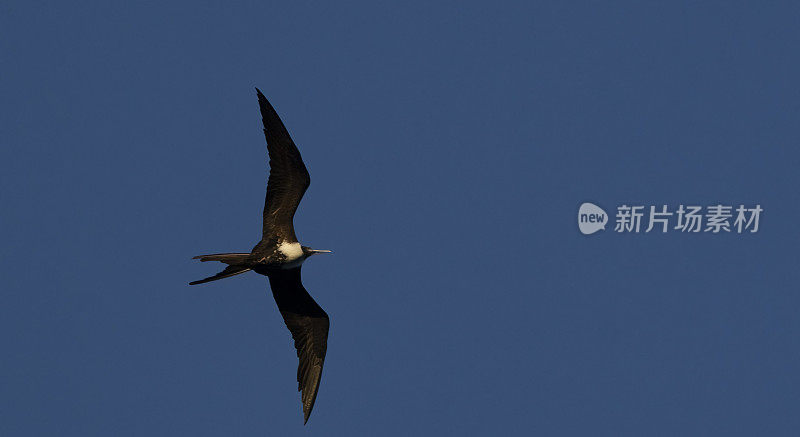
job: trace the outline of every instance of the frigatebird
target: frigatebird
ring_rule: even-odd
[[[310,183],[310,177],[299,152],[278,114],[259,89],[256,88],[268,151],[270,172],[268,179],[263,216],[262,238],[249,253],[224,253],[194,256],[201,261],[218,261],[228,265],[223,271],[210,277],[189,283],[193,285],[205,283],[252,271],[268,277],[273,296],[286,325],[291,332],[299,360],[297,378],[304,415],[304,425],[308,420],[317,395],[326,352],[330,318],[308,293],[301,283],[301,264],[310,256],[320,253],[330,253],[330,250],[317,250],[300,244],[296,238],[293,222],[295,211]]]

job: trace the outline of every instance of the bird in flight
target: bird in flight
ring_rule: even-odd
[[[263,214],[263,225],[262,238],[249,253],[225,253],[194,256],[201,261],[219,261],[227,265],[223,271],[210,277],[189,283],[193,285],[205,283],[252,271],[268,277],[271,289],[279,310],[293,338],[299,361],[297,376],[304,416],[304,423],[307,423],[317,395],[326,352],[330,318],[308,293],[301,283],[301,264],[312,255],[332,252],[328,250],[317,250],[301,245],[296,238],[293,223],[293,217],[303,195],[310,184],[310,177],[297,148],[275,110],[257,87],[256,89],[268,150],[270,171]]]

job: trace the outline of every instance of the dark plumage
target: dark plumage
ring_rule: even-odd
[[[293,225],[293,217],[298,205],[310,183],[310,177],[299,152],[275,110],[260,91],[256,88],[268,150],[270,171],[263,214],[262,240],[248,253],[228,253],[204,255],[193,257],[202,261],[218,261],[228,265],[223,271],[213,276],[189,283],[194,285],[234,276],[251,270],[268,277],[274,298],[282,316],[293,337],[299,360],[297,377],[304,415],[304,424],[308,420],[316,399],[326,352],[329,323],[328,316],[306,291],[301,282],[301,265],[305,259],[317,253],[331,252],[324,250],[316,250],[300,245],[296,237]]]

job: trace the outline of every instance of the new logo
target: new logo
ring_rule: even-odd
[[[608,221],[608,216],[604,210],[598,206],[592,203],[586,202],[581,205],[578,212],[578,226],[581,232],[586,235],[592,234],[600,230],[605,230],[605,226]]]

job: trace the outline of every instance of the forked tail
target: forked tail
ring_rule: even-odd
[[[200,259],[200,261],[219,261],[229,265],[221,272],[208,278],[191,282],[188,285],[195,285],[230,277],[236,275],[247,272],[252,269],[247,265],[247,258],[251,255],[248,253],[224,253],[222,254],[213,254],[196,256],[192,259]]]
[[[222,253],[216,254],[201,255],[193,257],[192,259],[199,259],[203,262],[210,261],[219,261],[231,265],[237,264],[241,264],[245,263],[247,259],[250,255],[250,253]]]

